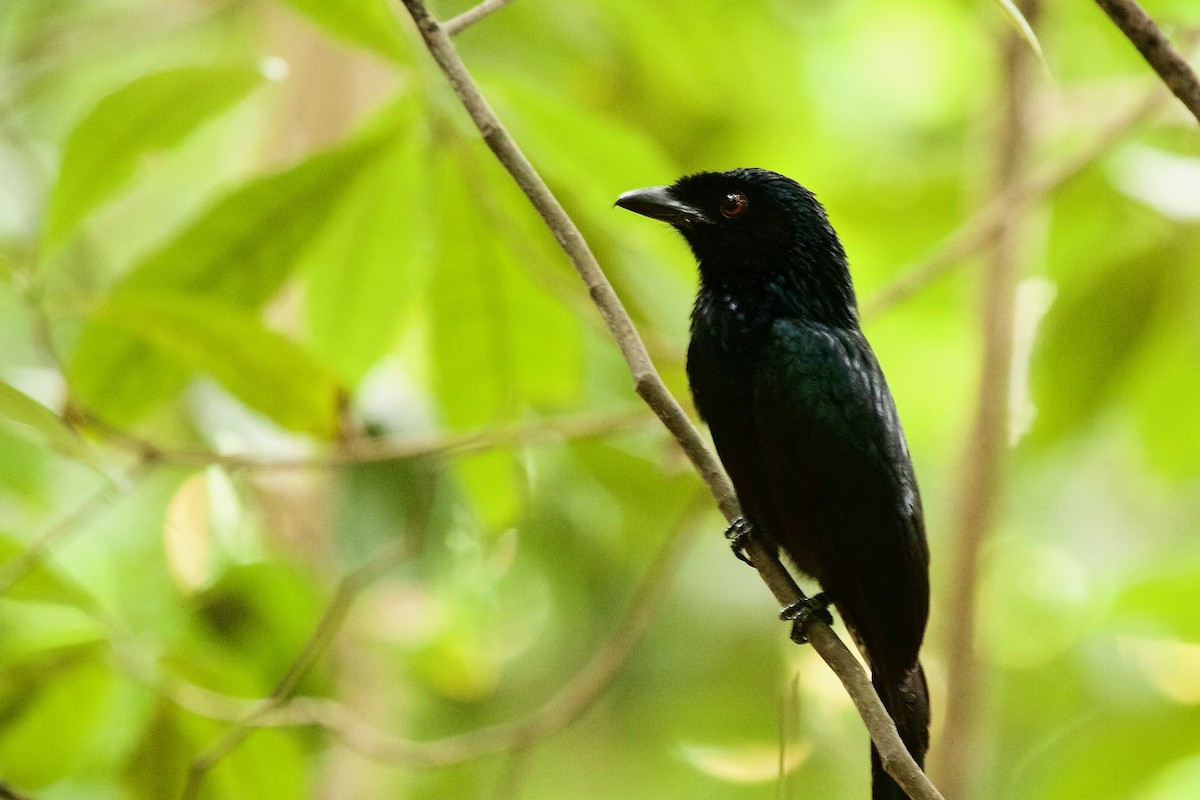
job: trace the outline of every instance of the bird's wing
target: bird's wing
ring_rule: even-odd
[[[789,320],[776,322],[756,376],[753,401],[757,451],[770,495],[758,504],[766,509],[768,533],[806,570],[805,560],[815,559],[816,575],[864,646],[871,661],[912,662],[919,647],[928,610],[928,560],[920,500],[905,441],[889,389],[871,349],[860,332]]]

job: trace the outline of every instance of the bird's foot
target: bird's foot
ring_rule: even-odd
[[[828,608],[831,602],[826,593],[822,592],[810,597],[804,598],[782,609],[779,617],[783,620],[790,620],[793,624],[791,635],[792,640],[798,644],[808,643],[808,629],[814,622],[819,621],[831,626],[833,620]]]
[[[744,516],[737,516],[725,531],[725,537],[729,540],[731,548],[737,558],[750,566],[755,566],[745,552],[745,546],[753,535],[754,528]]]

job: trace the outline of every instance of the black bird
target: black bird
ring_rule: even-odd
[[[734,484],[749,531],[782,549],[800,570],[818,580],[824,592],[799,611],[826,615],[820,599],[835,605],[871,667],[872,681],[915,761],[922,766],[928,745],[930,713],[925,679],[919,658],[929,607],[928,556],[921,502],[908,450],[892,397],[875,356],[861,329],[846,254],[820,203],[811,192],[787,177],[760,168],[685,176],[672,185],[629,191],[616,200],[619,207],[670,223],[683,235],[699,263],[700,287],[693,311],[687,371],[696,407],[711,429],[717,450]],[[907,796],[882,769],[878,753],[872,745],[873,800],[901,800]],[[745,524],[730,529],[747,533]]]

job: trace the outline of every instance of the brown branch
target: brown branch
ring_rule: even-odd
[[[483,97],[450,40],[421,0],[402,0],[427,46],[487,144],[541,215],[588,288],[592,299],[612,332],[633,376],[635,389],[673,435],[708,486],[721,511],[731,520],[739,515],[740,508],[724,470],[658,375],[630,318],[579,231]],[[810,633],[810,642],[840,678],[853,699],[889,772],[914,800],[942,797],[914,763],[859,663],[828,626],[817,623]],[[755,539],[746,551],[780,604],[787,605],[802,597],[797,586],[780,562],[776,553]]]
[[[1020,270],[1022,214],[1014,207],[1001,220],[982,280],[983,355],[972,431],[966,449],[956,505],[957,509],[954,539],[957,547],[951,575],[947,644],[947,712],[938,762],[938,780],[950,797],[969,797],[976,764],[979,667],[974,648],[979,553],[995,519],[1002,491],[1007,448],[1008,406],[1016,290]],[[1004,36],[1002,48],[1002,119],[996,146],[996,183],[999,195],[1010,194],[1017,185],[1029,148],[1031,70],[1036,66],[1024,41],[1013,31]],[[1035,24],[1041,0],[1028,0],[1020,4],[1027,19]]]
[[[285,471],[315,469],[331,469],[344,466],[434,456],[449,457],[471,455],[501,448],[608,436],[636,430],[647,425],[650,420],[641,407],[624,411],[603,413],[586,412],[529,422],[525,421],[486,428],[462,434],[442,434],[395,442],[381,442],[374,440],[343,440],[330,452],[298,458],[262,458],[248,455],[228,454],[202,448],[169,448],[121,430],[101,425],[99,429],[111,444],[140,453],[157,462],[179,466],[220,466],[233,471]]]
[[[1095,0],[1098,4],[1137,49],[1171,91],[1200,122],[1200,79],[1188,63],[1173,47],[1156,23],[1135,0]]]
[[[1117,115],[1069,160],[1044,169],[1008,187],[1001,187],[999,195],[944,238],[921,263],[899,270],[899,276],[863,303],[863,317],[869,319],[880,315],[911,296],[930,283],[961,265],[963,261],[981,248],[993,242],[1012,214],[1018,213],[1051,194],[1075,178],[1128,134],[1131,129],[1149,117],[1161,107],[1165,97],[1156,84],[1144,97],[1126,111]]]
[[[512,2],[514,0],[483,0],[483,2],[443,23],[441,27],[447,36],[455,36],[463,30],[481,20]]]

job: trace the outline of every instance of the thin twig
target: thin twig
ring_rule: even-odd
[[[439,740],[417,742],[383,732],[342,703],[328,698],[299,697],[263,711],[270,699],[252,700],[225,695],[173,677],[160,676],[131,653],[117,650],[118,662],[126,673],[148,685],[175,704],[199,715],[231,722],[246,722],[255,727],[318,725],[324,727],[357,752],[376,761],[419,767],[445,766],[493,754],[524,748],[572,724],[592,706],[626,663],[660,606],[698,532],[694,518],[699,501],[688,506],[678,526],[661,548],[613,632],[572,680],[523,720],[495,725]]]
[[[1156,23],[1135,0],[1095,0],[1098,4],[1137,49],[1171,91],[1200,122],[1200,78],[1187,62],[1173,47]]]
[[[874,318],[908,298],[933,281],[951,271],[974,253],[994,240],[1012,214],[1018,213],[1049,195],[1078,176],[1101,156],[1124,138],[1131,129],[1149,117],[1162,106],[1166,96],[1156,84],[1135,104],[1115,117],[1069,160],[1046,168],[1001,191],[993,201],[977,212],[944,238],[921,263],[899,270],[899,277],[877,292],[863,304],[863,318]]]
[[[101,510],[116,498],[129,492],[148,472],[154,462],[146,460],[140,460],[123,474],[107,479],[104,485],[80,504],[73,512],[38,536],[32,543],[16,556],[0,566],[0,596],[4,595],[15,584],[44,562],[52,546],[94,517]]]
[[[969,797],[976,761],[979,667],[974,648],[979,552],[993,524],[1003,487],[1016,288],[1018,283],[1023,218],[1015,207],[1002,220],[984,272],[981,289],[983,354],[972,431],[967,443],[957,496],[954,538],[956,549],[951,577],[947,643],[947,713],[938,763],[939,782],[950,797]],[[1027,47],[1014,31],[1006,33],[1002,47],[1002,118],[996,144],[996,184],[999,195],[1010,194],[1018,181],[1029,150],[1031,120],[1029,90],[1034,61]],[[1028,0],[1020,4],[1027,20],[1036,25],[1041,0]]]
[[[541,420],[520,422],[486,428],[464,434],[442,434],[395,442],[381,442],[373,440],[347,440],[339,442],[335,450],[315,455],[296,458],[264,458],[250,455],[228,454],[202,448],[169,448],[124,431],[106,427],[100,429],[109,442],[117,446],[147,455],[160,463],[182,466],[220,466],[232,471],[244,470],[257,472],[330,469],[350,465],[409,459],[432,456],[464,456],[517,445],[550,443],[569,440],[603,437],[635,430],[648,424],[649,418],[641,407],[619,412],[586,412]]]
[[[633,375],[635,389],[673,435],[708,486],[721,511],[732,521],[741,511],[726,474],[655,369],[635,327],[580,232],[487,103],[449,39],[421,0],[403,0],[425,43],[485,141],[541,215],[588,288],[592,298],[609,327]],[[858,661],[826,624],[815,624],[810,633],[810,642],[843,682],[860,713],[888,771],[914,800],[930,800],[941,797],[912,759]],[[773,550],[754,538],[746,552],[777,599],[784,606],[803,596]]]
[[[484,1],[442,24],[443,31],[449,36],[455,36],[463,30],[512,2],[514,0],[482,0]]]
[[[228,729],[223,736],[191,762],[181,797],[185,800],[194,800],[199,794],[203,782],[210,770],[262,725],[262,720],[286,703],[318,658],[325,652],[340,629],[359,594],[371,583],[410,555],[413,541],[421,539],[433,505],[433,487],[429,486],[410,526],[409,534],[383,547],[364,563],[345,574],[309,637],[270,695],[257,703],[255,709]]]

